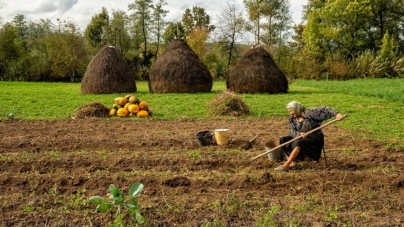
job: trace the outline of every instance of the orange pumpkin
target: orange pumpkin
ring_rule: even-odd
[[[114,103],[121,106],[123,106],[129,101],[124,97],[119,97],[114,99]]]
[[[117,115],[117,109],[116,108],[112,108],[111,110],[110,108],[109,115],[109,116],[113,116]]]
[[[127,117],[129,115],[129,111],[128,110],[124,108],[120,108],[117,112],[117,115],[120,117]]]
[[[139,104],[139,109],[142,110],[147,110],[148,108],[148,103],[147,103],[143,101],[142,100]]]
[[[117,111],[120,107],[121,108],[123,107],[119,105],[114,103],[112,108],[115,108]]]
[[[125,104],[123,108],[128,109],[128,106],[132,104],[128,102],[128,103]]]
[[[129,99],[128,99],[131,104],[139,104],[140,102],[139,98],[135,96],[130,96]]]
[[[139,112],[139,106],[135,104],[130,104],[128,107],[129,112],[131,113],[135,113],[135,114]]]
[[[137,117],[144,118],[148,117],[149,115],[147,111],[145,110],[141,110],[137,113]]]
[[[134,95],[131,94],[129,94],[125,96],[125,97],[128,101],[130,97]]]

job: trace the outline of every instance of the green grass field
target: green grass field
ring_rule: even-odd
[[[296,100],[302,102],[306,107],[326,105],[333,107],[343,114],[350,115],[347,119],[337,124],[341,127],[350,129],[355,135],[387,142],[389,145],[404,147],[403,137],[404,117],[404,79],[373,79],[371,80],[332,81],[297,81],[290,85],[288,94],[271,95],[267,94],[248,94],[240,95],[249,107],[251,112],[249,116],[242,118],[280,118],[287,117],[285,106],[289,101]],[[66,83],[40,83],[18,82],[0,82],[0,113],[3,120],[7,120],[6,114],[14,113],[16,120],[31,120],[36,119],[47,120],[68,119],[81,105],[91,102],[99,102],[108,107],[112,107],[113,99],[127,94],[86,95],[80,94],[80,84]],[[170,120],[186,118],[203,119],[218,118],[210,115],[207,110],[207,103],[213,99],[217,94],[226,89],[225,82],[215,82],[212,91],[208,93],[184,94],[152,94],[148,92],[147,82],[137,82],[138,91],[134,95],[147,102],[156,115],[152,119]],[[120,120],[151,120],[149,119],[129,118]]]

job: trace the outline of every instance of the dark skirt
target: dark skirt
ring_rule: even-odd
[[[300,152],[297,158],[302,160],[307,156],[314,160],[318,161],[319,160],[321,156],[321,152],[324,146],[324,138],[323,134],[310,134],[308,137],[296,140],[289,144],[283,147],[282,148],[283,153],[285,153],[285,155],[290,156],[291,153],[296,146],[300,146]],[[289,136],[285,136],[280,138],[280,144],[282,144],[289,141],[293,139],[293,137]]]

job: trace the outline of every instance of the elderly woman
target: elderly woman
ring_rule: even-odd
[[[285,105],[290,114],[289,123],[289,128],[290,136],[282,137],[280,143],[284,143],[296,137],[302,136],[302,138],[291,143],[282,148],[282,150],[285,154],[288,160],[283,164],[274,169],[278,171],[286,170],[295,166],[294,160],[297,158],[303,158],[307,156],[314,160],[319,160],[324,143],[324,136],[321,129],[309,134],[304,134],[307,132],[320,126],[322,122],[335,116],[337,120],[342,120],[343,116],[331,107],[327,106],[308,108],[307,109],[300,103],[296,101],[293,101]]]

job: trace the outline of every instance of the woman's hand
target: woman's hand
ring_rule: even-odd
[[[336,120],[340,121],[341,120],[343,119],[343,114],[342,116],[339,112],[336,116]]]
[[[301,131],[300,136],[302,136],[302,138],[305,138],[309,135],[303,132],[302,133]]]

